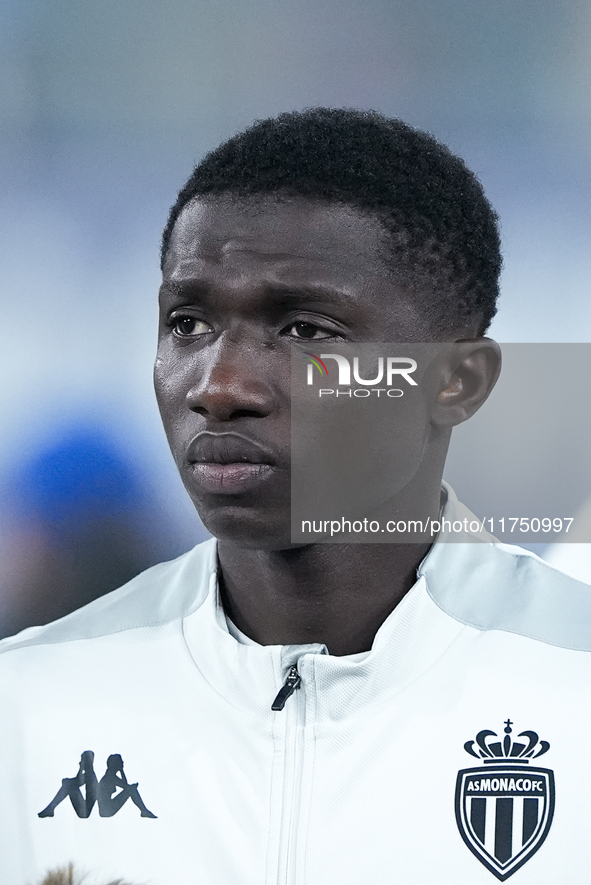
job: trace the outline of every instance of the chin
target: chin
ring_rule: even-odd
[[[205,527],[215,538],[224,543],[251,550],[274,551],[293,548],[302,544],[292,544],[290,520],[284,513],[274,516],[270,510],[263,513],[251,512],[239,507],[219,507],[214,510],[204,510],[201,506],[196,508]]]

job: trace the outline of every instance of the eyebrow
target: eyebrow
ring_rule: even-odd
[[[274,282],[264,284],[258,287],[259,292],[266,296],[274,296],[279,304],[289,306],[303,303],[318,302],[333,304],[352,304],[356,300],[353,294],[339,288],[323,284],[295,283],[286,283]],[[215,286],[203,280],[186,280],[165,282],[160,286],[159,293],[163,296],[179,297],[190,296],[215,297]]]
[[[274,283],[263,287],[264,294],[275,296],[279,302],[287,306],[292,305],[298,305],[302,303],[319,302],[333,304],[350,304],[356,300],[352,294],[342,289],[324,284],[282,284]]]

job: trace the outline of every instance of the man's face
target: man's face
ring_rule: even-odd
[[[217,538],[260,549],[280,549],[290,545],[290,353],[294,341],[308,348],[343,342],[414,342],[432,338],[422,316],[389,278],[384,259],[384,231],[378,222],[349,207],[297,198],[279,202],[266,198],[238,201],[227,196],[192,201],[184,208],[176,223],[165,263],[160,298],[159,344],[155,368],[156,395],[171,449],[186,488],[206,527]]]

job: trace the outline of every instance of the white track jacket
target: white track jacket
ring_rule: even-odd
[[[205,542],[177,560],[150,569],[119,590],[46,627],[32,628],[0,644],[0,884],[36,885],[48,870],[72,861],[92,885],[119,878],[134,885],[484,885],[510,878],[515,885],[591,884],[591,768],[585,760],[591,728],[591,588],[566,577],[523,550],[464,538],[464,543],[437,541],[418,570],[416,584],[380,628],[370,653],[346,657],[331,656],[324,646],[261,646],[232,636],[218,600],[215,541]],[[450,494],[444,513],[446,519],[474,518]]]

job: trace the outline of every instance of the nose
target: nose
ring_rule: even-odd
[[[275,406],[275,386],[273,382],[271,361],[252,342],[243,344],[230,340],[225,340],[223,335],[216,342],[200,351],[197,373],[198,378],[188,391],[186,397],[187,406],[191,411],[223,422],[244,416],[255,417],[264,417],[272,412]]]

